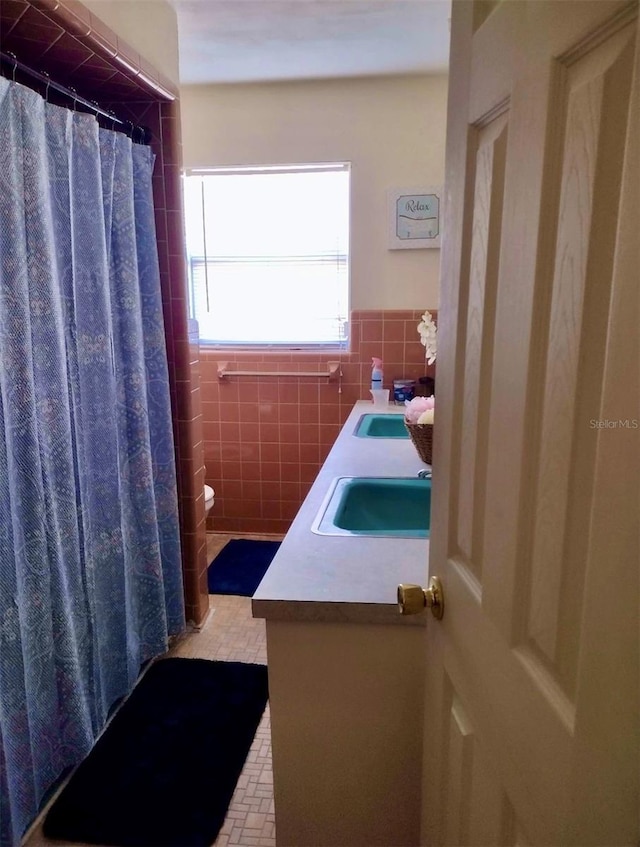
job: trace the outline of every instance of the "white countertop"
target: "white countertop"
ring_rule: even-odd
[[[397,610],[396,595],[398,582],[427,585],[429,540],[411,538],[319,535],[312,532],[312,525],[334,480],[342,476],[415,476],[424,465],[409,439],[358,438],[353,435],[359,418],[366,413],[403,414],[404,408],[391,405],[382,409],[367,401],[358,401],[353,409],[252,600],[253,616],[270,620],[381,623],[404,625],[425,625],[425,615],[401,616]]]

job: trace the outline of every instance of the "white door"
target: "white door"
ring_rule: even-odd
[[[640,125],[637,3],[547,0],[454,0],[438,361],[433,526],[429,571],[444,583],[444,620],[429,619],[424,764],[423,842],[432,845],[637,845],[639,836],[638,517],[640,511],[639,346],[640,255],[639,158]]]

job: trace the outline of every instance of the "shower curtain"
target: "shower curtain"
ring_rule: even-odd
[[[46,103],[36,92],[0,78],[0,844],[15,845],[56,782],[87,754],[114,704],[132,689],[143,663],[166,650],[169,636],[185,629],[174,457],[168,378],[151,186],[153,155],[148,147],[133,144],[125,135],[101,129],[94,118]]]

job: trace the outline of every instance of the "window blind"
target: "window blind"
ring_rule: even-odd
[[[219,344],[262,345],[344,345],[346,341],[349,283],[349,166],[342,163],[305,166],[276,166],[265,169],[226,169],[186,176],[185,203],[192,315],[199,321],[201,340]]]

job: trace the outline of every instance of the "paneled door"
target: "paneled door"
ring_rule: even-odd
[[[637,3],[569,0],[454,0],[442,265],[434,467],[434,510],[429,572],[440,577],[444,590],[444,618],[428,618],[424,747],[423,842],[430,845],[638,845],[639,834],[639,605],[640,428],[639,387],[640,217],[638,11]]]

